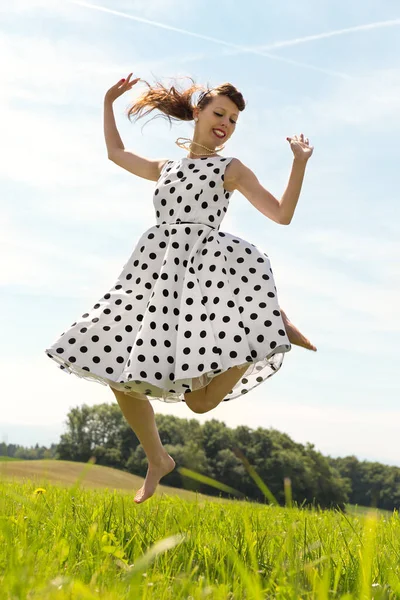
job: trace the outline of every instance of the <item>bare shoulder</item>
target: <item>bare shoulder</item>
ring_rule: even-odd
[[[232,159],[226,170],[227,173],[227,181],[224,185],[227,191],[237,190],[258,210],[264,215],[279,224],[289,224],[290,221],[284,220],[281,215],[281,204],[279,200],[261,184],[254,172],[238,159]]]
[[[170,162],[170,159],[165,159],[165,158],[163,159],[159,159],[158,161],[154,161],[157,163],[157,171],[156,175],[157,177],[156,182],[160,178],[161,172],[164,167],[166,164],[166,163]]]
[[[238,188],[240,180],[245,175],[246,171],[251,172],[238,158],[232,158],[232,159],[226,168],[225,173],[224,182],[224,186],[226,190],[232,192]]]
[[[161,175],[161,172],[165,166],[171,160],[167,159],[163,158],[164,159],[155,159],[152,161],[154,169],[155,173],[154,171],[153,181],[158,181]]]

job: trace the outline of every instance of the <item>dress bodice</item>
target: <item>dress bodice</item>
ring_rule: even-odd
[[[203,224],[218,229],[226,213],[232,192],[227,191],[224,187],[224,176],[226,168],[233,157],[214,156],[195,159],[185,157],[177,160],[169,160],[163,166],[154,191],[153,202],[156,213],[157,224],[175,224],[188,222]]]

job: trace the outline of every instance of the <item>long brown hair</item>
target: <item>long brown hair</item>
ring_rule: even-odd
[[[131,104],[127,112],[130,121],[132,116],[137,120],[145,116],[157,108],[163,114],[155,115],[167,118],[172,126],[172,120],[180,121],[178,120],[188,121],[193,120],[194,116],[193,111],[195,105],[192,104],[192,97],[196,92],[201,90],[196,106],[200,109],[204,109],[211,101],[214,93],[217,95],[224,95],[230,98],[235,104],[240,112],[244,110],[246,103],[241,93],[230,83],[224,83],[212,89],[196,84],[192,77],[188,77],[192,83],[187,89],[179,89],[176,83],[169,88],[165,87],[161,82],[157,81],[153,87],[146,81],[140,80],[149,87],[142,95]],[[148,110],[143,110],[148,106]]]

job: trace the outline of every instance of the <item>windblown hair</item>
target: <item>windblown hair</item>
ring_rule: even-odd
[[[181,121],[191,121],[194,117],[193,110],[195,106],[202,110],[211,102],[213,95],[223,95],[229,97],[235,104],[240,112],[244,110],[246,103],[241,93],[231,83],[224,83],[212,89],[196,84],[192,78],[188,77],[192,83],[186,90],[178,89],[175,77],[175,85],[172,85],[169,89],[160,82],[156,80],[156,85],[152,86],[146,81],[142,80],[149,88],[138,98],[134,102],[128,109],[127,114],[130,121],[132,116],[137,120],[145,116],[157,108],[163,114],[155,115],[167,118],[172,126],[172,120]],[[196,105],[192,104],[192,96],[201,89],[201,92]]]

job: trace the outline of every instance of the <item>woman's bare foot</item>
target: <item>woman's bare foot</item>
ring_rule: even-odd
[[[137,492],[134,499],[135,503],[142,503],[153,495],[161,478],[170,472],[175,468],[175,460],[169,455],[167,455],[158,463],[149,464],[147,473],[144,484]]]
[[[297,327],[290,322],[287,316],[284,311],[280,309],[281,313],[285,326],[286,331],[289,339],[292,344],[300,346],[310,350],[317,351],[317,348],[301,333]]]

